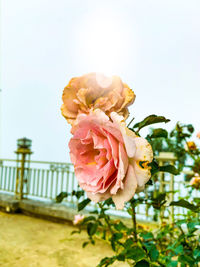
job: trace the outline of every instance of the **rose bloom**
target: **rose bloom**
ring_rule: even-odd
[[[196,177],[193,177],[190,181],[190,185],[195,188],[198,189],[200,188],[200,177],[197,173],[197,175],[194,176]]]
[[[86,191],[88,197],[96,203],[112,197],[117,209],[122,209],[124,206],[124,202],[128,201],[132,198],[136,191],[140,191],[144,189],[144,186],[151,177],[150,168],[147,164],[153,160],[152,148],[146,139],[139,137],[133,132],[126,127],[123,117],[114,112],[111,113],[111,120],[106,114],[97,108],[88,115],[82,114],[78,115],[76,122],[72,128],[71,132],[73,135],[69,143],[71,161],[74,165],[75,169],[75,174],[81,188]],[[143,166],[140,166],[140,161],[144,161]]]
[[[187,144],[188,149],[191,150],[196,150],[197,149],[196,144],[192,141],[188,141]]]
[[[196,137],[200,139],[200,132],[198,132],[196,136],[198,136]]]
[[[74,216],[73,224],[75,225],[79,224],[83,221],[84,217],[84,215],[82,215],[78,214]]]
[[[134,102],[135,96],[134,92],[124,83],[123,83],[119,77],[115,76],[111,77],[107,77],[101,74],[94,73],[90,73],[80,77],[72,78],[69,83],[64,89],[62,97],[63,103],[61,109],[62,115],[66,118],[68,122],[72,125],[74,121],[79,113],[89,113],[89,109],[96,109],[98,108],[102,110],[108,115],[113,111],[127,118],[129,113],[127,107]]]

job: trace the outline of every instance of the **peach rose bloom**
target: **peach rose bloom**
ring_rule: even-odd
[[[194,174],[196,175],[190,180],[190,185],[195,188],[198,189],[200,189],[200,176],[198,174]]]
[[[78,214],[74,216],[73,224],[76,225],[81,223],[84,219],[84,215],[83,215]]]
[[[196,136],[198,136],[196,137],[200,139],[200,132],[198,132]]]
[[[190,149],[188,150],[196,150],[197,149],[196,144],[192,141],[188,141],[187,144],[187,148],[189,149],[186,149],[186,150]]]
[[[140,191],[144,189],[144,186],[151,177],[150,168],[147,164],[153,160],[153,153],[150,145],[147,140],[137,136],[130,130],[126,126],[123,117],[114,112],[111,113],[111,119],[102,111],[98,109],[91,111],[89,115],[83,114],[78,115],[76,122],[72,128],[71,132],[73,135],[69,143],[71,161],[74,165],[75,169],[75,174],[81,188],[86,191],[88,198],[97,203],[112,197],[117,209],[121,209],[124,207],[124,203],[130,200],[134,195],[136,191]],[[142,168],[140,165],[140,161],[146,161]]]
[[[107,77],[102,74],[94,73],[90,73],[85,75],[71,79],[69,83],[64,89],[62,97],[63,103],[61,109],[62,114],[72,126],[73,123],[79,113],[89,113],[89,109],[101,109],[108,115],[113,111],[127,118],[129,113],[127,107],[134,102],[135,98],[135,94],[127,85],[123,83],[119,77],[115,76],[111,77]]]

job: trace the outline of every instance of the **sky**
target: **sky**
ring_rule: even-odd
[[[200,0],[195,0],[150,0],[83,0],[1,0],[1,73],[0,140],[0,157],[5,158],[15,158],[16,140],[24,136],[33,140],[32,149],[34,153],[31,159],[69,162],[69,156],[68,143],[71,137],[70,127],[60,113],[62,91],[72,77],[79,76],[89,72],[102,72],[108,75],[117,75],[134,90],[136,97],[135,103],[131,106],[130,111],[136,122],[151,114],[163,115],[172,121],[165,126],[170,130],[177,121],[194,124],[196,131],[200,130],[199,104],[200,100]]]

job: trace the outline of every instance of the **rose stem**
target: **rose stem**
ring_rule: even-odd
[[[131,204],[132,210],[132,217],[133,227],[133,231],[135,242],[137,242],[137,230],[136,217],[135,206],[132,202]]]

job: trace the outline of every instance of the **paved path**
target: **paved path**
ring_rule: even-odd
[[[19,214],[8,214],[0,212],[0,266],[3,267],[95,267],[103,256],[111,256],[112,252],[107,244],[100,240],[99,240],[95,246],[90,245],[83,249],[81,245],[87,238],[86,233],[72,235],[70,234],[75,228],[70,224],[61,224],[48,221]],[[114,267],[125,267],[129,265],[120,262],[112,265]]]

